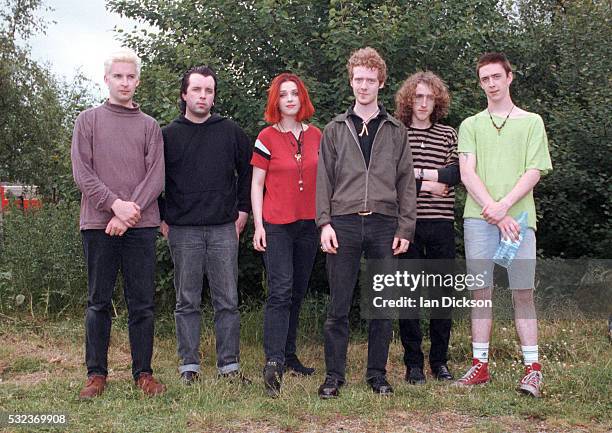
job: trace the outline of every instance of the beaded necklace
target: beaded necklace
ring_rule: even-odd
[[[497,131],[498,135],[500,135],[502,129],[505,125],[507,121],[515,106],[514,104],[511,109],[508,113],[505,119],[501,125],[499,126],[495,123],[492,117],[491,112],[487,109],[488,115],[489,113],[490,120],[493,126],[494,126]]]

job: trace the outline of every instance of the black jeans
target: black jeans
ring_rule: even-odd
[[[289,224],[276,224],[264,223],[267,245],[264,255],[268,286],[268,298],[265,306],[264,319],[264,332],[263,336],[266,361],[275,361],[283,364],[286,358],[294,358],[296,354],[296,341],[300,310],[307,289],[319,242],[318,232],[314,220],[300,220]]]
[[[414,242],[411,243],[408,251],[402,255],[401,259],[455,259],[455,244],[454,223],[450,221],[429,221],[417,220]],[[448,347],[452,323],[450,316],[450,311],[445,312],[437,311],[435,315],[439,317],[446,317],[445,313],[450,318],[436,318],[430,319],[429,328],[431,343],[429,362],[431,368],[435,368],[447,362]],[[415,367],[424,368],[424,356],[421,348],[422,336],[420,318],[399,320],[400,337],[404,348],[404,362],[407,367]]]
[[[384,259],[393,257],[392,245],[397,226],[397,218],[378,214],[363,216],[353,214],[332,217],[331,225],[335,231],[339,246],[336,254],[327,254],[327,271],[331,297],[326,321],[324,327],[326,374],[344,384],[349,332],[349,313],[354,291],[358,278],[362,253],[369,259]],[[368,325],[368,355],[366,379],[386,374],[386,365],[392,332],[392,320],[371,320]]]
[[[155,241],[158,228],[138,228],[127,230],[123,236],[109,236],[102,230],[83,230],[81,233],[88,274],[88,302],[85,320],[86,342],[86,362],[88,375],[96,374],[107,375],[107,358],[111,327],[111,301],[119,269],[121,269],[124,283],[124,294],[128,310],[128,325],[132,362],[132,374],[136,380],[141,373],[152,373],[151,362],[153,345],[154,323],[154,286],[156,256]]]

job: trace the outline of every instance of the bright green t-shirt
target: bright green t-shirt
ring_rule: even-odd
[[[525,117],[509,118],[499,134],[491,122],[488,112],[485,110],[464,120],[459,128],[458,153],[475,153],[477,161],[476,173],[483,182],[492,198],[498,201],[508,194],[528,169],[539,169],[544,176],[552,167],[544,124],[540,116],[534,113],[528,113]],[[531,228],[536,229],[535,203],[532,190],[510,208],[509,214],[515,218],[523,211],[528,211],[528,223]],[[476,218],[483,219],[480,213],[482,209],[468,193],[464,211],[464,218]],[[505,121],[503,117],[492,115],[496,124],[500,125]]]

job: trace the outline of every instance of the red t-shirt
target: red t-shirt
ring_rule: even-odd
[[[313,125],[309,125],[302,135],[301,164],[295,158],[298,148],[297,141],[291,132],[281,132],[270,125],[260,132],[256,141],[251,163],[255,167],[266,170],[265,189],[263,204],[263,221],[274,224],[286,224],[301,220],[315,219],[316,176],[319,146],[321,139],[321,131]],[[300,192],[300,169],[303,189]]]

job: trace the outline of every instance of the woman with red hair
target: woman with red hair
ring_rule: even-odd
[[[305,86],[298,76],[290,73],[282,73],[273,79],[268,92],[268,97],[264,119],[271,125],[259,132],[251,162],[253,169],[251,196],[255,228],[253,245],[256,250],[263,252],[268,284],[268,296],[264,313],[264,348],[266,363],[263,372],[264,382],[268,395],[275,397],[279,395],[283,374],[286,368],[299,375],[312,375],[315,369],[304,367],[296,355],[296,337],[301,304],[306,292],[318,246],[318,231],[314,220],[317,164],[321,132],[317,127],[305,123],[315,112]]]

